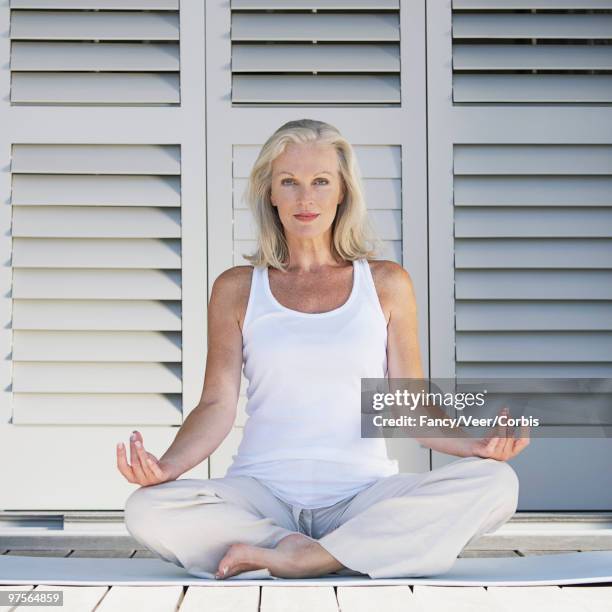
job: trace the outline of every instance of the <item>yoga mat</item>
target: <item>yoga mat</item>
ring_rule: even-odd
[[[172,585],[226,586],[247,584],[271,586],[329,586],[394,585],[415,584],[449,586],[520,586],[578,584],[612,582],[612,551],[589,551],[521,557],[493,558],[459,558],[448,572],[437,576],[373,579],[365,575],[345,575],[331,574],[316,578],[287,579],[270,576],[268,570],[252,570],[224,580],[217,580],[212,576],[197,578],[178,566],[158,559],[85,558],[20,556],[0,555],[0,585],[38,584],[51,585],[112,585],[139,586]]]

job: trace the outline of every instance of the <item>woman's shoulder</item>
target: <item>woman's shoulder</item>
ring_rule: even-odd
[[[240,265],[228,269],[221,273],[214,281],[211,296],[211,305],[216,304],[224,311],[234,313],[238,320],[241,328],[248,302],[252,278],[254,267],[250,265]]]
[[[219,292],[235,294],[250,287],[252,275],[254,270],[253,265],[239,265],[227,269],[220,274],[215,280],[213,286],[213,291],[216,287]]]
[[[412,280],[410,274],[403,266],[396,262],[391,260],[368,260],[376,288],[380,295],[392,297],[407,292],[412,292],[413,286]]]
[[[379,278],[381,283],[393,283],[402,282],[402,280],[410,277],[408,271],[400,264],[392,260],[366,260],[369,265],[373,275]]]

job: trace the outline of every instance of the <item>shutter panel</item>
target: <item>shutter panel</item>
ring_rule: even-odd
[[[612,52],[609,47],[612,36],[612,2],[608,0],[593,1],[575,0],[488,0],[453,0],[452,32],[453,40],[453,100],[458,103],[612,103],[612,76],[608,72],[612,67]]]
[[[181,266],[180,151],[179,146],[14,144],[12,168],[13,185],[13,424],[148,424],[164,425],[181,424]]]
[[[398,105],[400,101],[399,20],[399,1],[369,2],[352,1],[334,2],[305,2],[233,0],[231,30],[232,52],[232,103],[237,104],[339,104]]]
[[[56,0],[11,0],[11,102],[15,104],[175,105],[180,103],[179,68],[179,29],[178,0],[134,0],[124,3],[113,0],[78,0],[71,2]]]
[[[5,260],[0,306],[6,358],[1,366],[3,395],[0,404],[0,464],[12,466],[4,473],[1,510],[120,510],[133,487],[115,469],[115,444],[127,441],[133,428],[142,432],[146,449],[159,458],[169,448],[184,418],[200,399],[206,361],[207,239],[205,91],[204,55],[204,3],[165,0],[10,0],[10,45],[5,45],[4,65],[12,71],[12,83],[6,78],[0,117],[4,162],[0,170],[0,188],[5,205],[1,241]],[[207,478],[208,459],[187,471],[184,477]],[[179,93],[179,43],[191,52],[181,60]]]
[[[610,181],[612,173],[612,146],[606,145],[454,145],[455,208],[456,356],[458,377],[511,377],[530,372],[530,376],[588,377],[594,370],[605,376],[612,372],[612,208],[603,208],[598,189],[588,188],[590,182]],[[555,205],[550,193],[561,193],[564,184],[578,182],[585,187],[573,203],[568,197]],[[508,195],[500,202],[496,196],[508,183],[513,185],[513,198]]]
[[[582,420],[590,404],[602,409],[609,401],[609,394],[560,394],[543,380],[610,378],[612,369],[612,143],[610,126],[612,7],[611,0],[453,0],[452,6],[428,0],[428,53],[429,217],[434,223],[430,252],[432,377],[454,379],[533,379],[543,392],[529,405]],[[551,429],[543,433],[532,427],[532,445],[511,461],[521,481],[519,511],[595,511],[610,508],[612,485],[609,468],[612,446],[593,426],[587,433],[576,429],[573,438],[550,439]],[[487,415],[492,416],[500,408],[499,397],[491,394]],[[434,468],[454,458],[433,452]],[[517,394],[522,383],[510,382]]]

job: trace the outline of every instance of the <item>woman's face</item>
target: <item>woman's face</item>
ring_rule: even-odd
[[[331,145],[318,143],[298,144],[288,144],[284,152],[272,162],[271,202],[277,209],[285,231],[303,237],[312,237],[322,234],[330,228],[337,211],[337,207],[344,197],[344,191],[338,167],[338,158],[335,148]],[[303,212],[311,217],[299,216]]]

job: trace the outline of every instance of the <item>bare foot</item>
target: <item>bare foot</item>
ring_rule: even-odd
[[[220,561],[216,577],[221,579],[230,577],[245,571],[267,568],[273,576],[288,578],[314,577],[324,575],[345,567],[326,551],[321,545],[298,533],[293,533],[282,539],[275,548],[271,549],[239,543],[231,545],[226,554]]]

